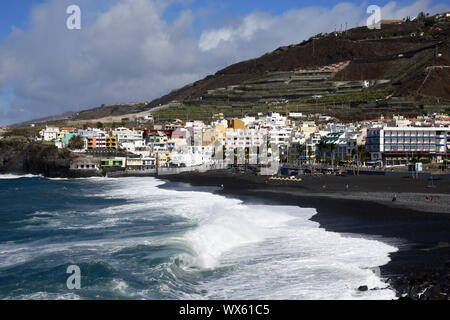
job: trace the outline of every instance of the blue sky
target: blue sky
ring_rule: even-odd
[[[31,7],[42,2],[43,0],[4,0],[0,2],[0,12],[1,16],[0,23],[0,37],[4,37],[6,35],[10,33],[12,26],[16,26],[22,28],[26,27],[29,14]]]
[[[422,11],[433,13],[450,10],[449,0],[378,1],[268,0],[55,0],[1,0],[0,5],[0,126],[36,118],[96,107],[102,104],[125,103],[137,101],[149,101],[234,63],[259,56],[280,46],[298,43],[317,33],[332,31],[335,27],[348,22],[349,28],[365,24],[367,6],[374,4],[382,7],[382,19],[402,18],[408,15],[413,16]],[[82,30],[70,31],[65,26],[67,5],[78,4],[82,12]]]
[[[339,3],[345,1],[331,0],[245,0],[183,0],[175,3],[170,6],[164,15],[169,22],[175,20],[181,10],[190,9],[200,14],[204,12],[208,14],[197,21],[198,26],[198,30],[205,28],[218,26],[220,23],[229,19],[242,17],[251,12],[257,10],[267,12],[273,15],[279,15],[293,8],[301,8],[315,6],[330,8]],[[2,0],[0,3],[0,38],[7,36],[10,32],[13,26],[23,29],[28,28],[30,10],[35,6],[45,2],[45,0]],[[348,0],[347,2],[353,3],[360,5],[366,3],[375,4],[383,6],[390,1],[360,1]],[[92,0],[92,7],[96,7],[100,10],[105,7],[105,1]],[[397,4],[404,4],[412,1],[397,0]],[[77,4],[77,0],[73,0],[72,3]],[[114,0],[108,1],[113,4]]]

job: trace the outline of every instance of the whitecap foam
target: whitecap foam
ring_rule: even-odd
[[[162,184],[159,180],[138,178],[127,182],[126,190],[114,188],[110,196],[145,201],[151,201],[156,198],[162,198],[160,205],[166,207],[170,214],[179,215],[198,225],[180,238],[173,238],[188,247],[187,252],[175,258],[185,270],[212,269],[228,266],[239,266],[236,270],[228,275],[199,285],[201,294],[187,295],[183,293],[179,297],[199,299],[205,298],[214,299],[395,299],[395,293],[370,269],[390,262],[389,253],[397,251],[397,248],[377,240],[363,238],[359,236],[343,235],[323,230],[319,224],[310,220],[316,214],[316,210],[289,206],[265,206],[245,205],[242,201],[204,192],[178,191],[161,189],[157,192],[154,188]],[[356,291],[360,285],[366,285],[373,290],[363,293]]]
[[[9,179],[9,180],[25,178],[40,178],[43,176],[39,175],[35,175],[29,174],[25,175],[7,174],[0,174],[0,179]]]
[[[120,237],[113,235],[94,240],[72,239],[66,242],[50,243],[38,240],[25,243],[5,243],[0,245],[0,267],[11,267],[49,254],[68,255],[90,252],[96,256],[108,257],[121,250],[142,245],[166,246],[183,252],[172,257],[172,264],[167,262],[154,268],[166,268],[171,274],[170,281],[161,277],[156,288],[149,288],[148,295],[152,297],[152,290],[161,290],[159,295],[181,299],[393,299],[396,295],[386,285],[370,268],[381,266],[389,262],[389,254],[398,249],[381,241],[325,231],[317,223],[310,220],[316,213],[314,209],[286,206],[248,205],[239,200],[205,192],[172,190],[157,188],[165,182],[152,178],[90,179],[99,186],[96,196],[114,199],[124,199],[126,203],[81,213],[35,212],[31,218],[51,226],[56,221],[61,222],[58,228],[84,230],[106,227],[126,225],[120,232]],[[140,228],[136,221],[153,219],[157,215],[175,216],[185,221],[181,232],[154,236],[145,234],[145,227]],[[110,284],[107,289],[122,295],[145,297],[146,290],[133,288],[125,278]],[[195,284],[180,278],[180,284],[172,285],[179,275],[170,270],[175,260],[185,273],[196,275]],[[112,259],[108,262],[137,276],[127,260],[120,265]],[[156,271],[149,267],[140,271],[144,279],[153,279],[151,273]],[[361,285],[366,285],[371,289],[381,289],[361,293],[356,290]],[[213,277],[202,278],[198,275],[215,270]]]
[[[81,300],[80,296],[76,294],[72,293],[59,294],[59,293],[37,292],[36,293],[28,294],[21,295],[17,297],[7,297],[6,300]]]

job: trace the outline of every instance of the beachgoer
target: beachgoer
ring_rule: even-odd
[[[394,196],[392,202],[396,202],[397,200],[397,194],[394,194]]]
[[[225,185],[221,184],[221,190],[224,190],[224,186]]]

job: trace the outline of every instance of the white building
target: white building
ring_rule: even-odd
[[[401,164],[406,162],[408,157],[419,155],[428,155],[439,162],[450,155],[450,127],[385,127],[379,128],[368,129],[366,146],[371,155],[372,161],[381,160],[386,160],[387,163],[394,163]]]
[[[267,141],[267,130],[245,129],[237,129],[235,130],[227,130],[226,133],[225,144],[225,148],[229,150],[237,148],[243,148],[258,147]]]
[[[147,144],[151,149],[153,153],[163,152],[167,152],[168,150],[168,138],[163,132],[159,131],[158,132],[148,135],[147,140]]]
[[[45,129],[41,130],[39,134],[44,141],[53,141],[57,139],[60,132],[60,129],[56,127],[48,127],[48,125]]]
[[[174,149],[171,154],[171,163],[178,165],[185,165],[188,167],[194,166],[198,166],[204,164],[210,164],[214,163],[213,158],[214,151],[214,147],[210,146],[181,146]]]
[[[117,137],[119,143],[124,142],[128,142],[138,140],[143,140],[143,136],[144,132],[141,130],[133,130],[126,128],[122,127],[116,129],[112,131],[112,135]]]
[[[335,158],[344,159],[353,155],[352,154],[353,150],[357,150],[358,146],[363,143],[364,134],[362,131],[358,132],[354,132],[350,131],[351,132],[345,132],[341,135],[336,143],[336,149],[334,150]]]
[[[271,145],[276,144],[274,145],[283,146],[288,146],[290,143],[291,136],[293,132],[293,128],[285,126],[283,127],[275,127],[270,129],[268,135],[269,133],[269,140]]]
[[[141,139],[137,140],[133,140],[119,143],[121,147],[129,152],[134,153],[138,149],[145,148],[146,146],[144,139]]]

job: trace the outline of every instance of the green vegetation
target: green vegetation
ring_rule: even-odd
[[[70,139],[68,147],[70,148],[68,149],[75,150],[84,148],[84,141],[82,137],[77,135],[78,136],[74,136]]]
[[[212,119],[215,115],[222,114],[226,117],[241,117],[247,115],[255,115],[258,113],[266,114],[270,112],[278,112],[284,114],[285,112],[286,103],[277,102],[246,102],[242,101],[230,102],[219,100],[197,101],[186,101],[186,105],[176,107],[161,109],[153,113],[156,123],[178,119],[183,120],[207,120]],[[363,116],[362,109],[355,107],[359,104],[378,102],[379,103],[385,101],[386,97],[393,93],[393,89],[389,88],[367,90],[345,93],[327,94],[319,98],[306,97],[297,99],[289,99],[289,112],[330,112],[337,115],[342,113],[346,114],[350,113],[354,115],[361,113]],[[356,106],[351,108],[352,104]]]
[[[324,103],[324,102],[347,103],[361,103],[373,101],[386,99],[386,97],[393,93],[393,89],[366,90],[359,92],[346,93],[340,94],[333,94],[327,95],[317,99],[317,102]]]
[[[2,141],[18,143],[27,143],[28,141],[26,137],[20,136],[5,136],[5,137]]]
[[[10,130],[4,134],[5,137],[9,137],[18,136],[22,137],[29,138],[39,137],[39,132],[44,128],[42,127],[36,127],[27,126],[23,127],[20,127],[8,129]]]

